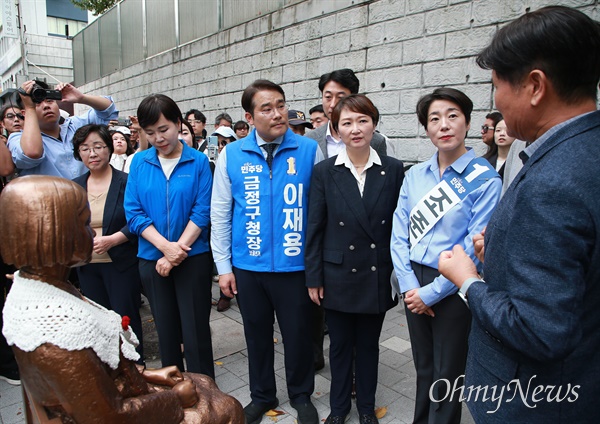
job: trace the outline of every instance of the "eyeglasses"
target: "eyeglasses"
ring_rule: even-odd
[[[272,116],[274,114],[275,110],[277,110],[279,114],[284,115],[288,109],[288,105],[284,104],[283,104],[275,107],[276,108],[267,107],[261,110],[259,113],[268,118]]]
[[[20,120],[24,120],[24,116],[20,114],[9,113],[5,115],[3,119],[6,119],[13,120],[16,118],[18,118]]]
[[[78,150],[80,154],[87,155],[89,155],[92,149],[96,154],[100,154],[103,150],[107,148],[107,146],[105,145],[94,145],[91,150],[89,147],[83,147]]]
[[[487,133],[489,130],[493,130],[494,128],[495,127],[484,125],[481,128],[481,132],[483,133]]]
[[[199,120],[191,119],[189,119],[188,122],[192,125],[194,125],[196,123],[202,124],[203,122]]]

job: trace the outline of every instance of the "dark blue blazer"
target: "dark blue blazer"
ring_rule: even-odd
[[[323,307],[343,312],[376,314],[385,312],[397,303],[391,297],[390,277],[393,270],[390,248],[393,214],[396,207],[404,176],[403,163],[388,156],[380,156],[382,165],[375,165],[367,170],[363,197],[361,197],[355,177],[345,165],[335,165],[337,156],[318,163],[313,170],[309,200],[308,223],[305,256],[306,283],[308,287],[324,287]]]
[[[127,182],[128,174],[115,169],[111,165],[112,173],[112,179],[108,190],[103,217],[103,235],[111,235],[119,231],[123,232],[128,239],[128,241],[112,248],[107,251],[118,271],[123,271],[138,263],[137,255],[138,245],[138,240],[136,235],[130,232],[128,227],[124,209],[124,195]],[[81,186],[87,191],[87,182],[90,175],[90,171],[72,180]]]
[[[477,423],[600,423],[600,247],[600,112],[596,111],[580,118],[554,133],[528,160],[509,188],[492,217],[486,230],[484,275],[487,284],[474,283],[467,293],[474,320],[469,342],[465,397],[470,386],[488,387],[488,398],[496,385],[496,397],[504,386],[503,402],[475,398],[474,390],[468,405]]]

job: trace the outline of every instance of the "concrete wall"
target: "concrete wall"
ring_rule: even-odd
[[[382,114],[380,130],[392,139],[395,156],[408,162],[424,161],[435,151],[419,125],[414,110],[419,97],[439,86],[452,86],[466,92],[475,104],[468,144],[483,152],[479,129],[486,113],[493,109],[493,96],[490,71],[481,70],[474,62],[475,54],[487,44],[499,27],[526,12],[552,3],[576,7],[598,20],[600,16],[598,0],[505,0],[501,1],[481,0],[306,0],[159,55],[83,86],[82,91],[98,94],[113,94],[123,115],[134,114],[138,104],[149,93],[164,93],[175,99],[184,111],[193,107],[203,110],[210,122],[219,112],[226,111],[236,120],[244,118],[240,103],[242,89],[257,78],[266,78],[283,85],[290,107],[304,111],[321,102],[317,83],[320,74],[346,66],[356,71],[361,82],[361,92],[368,94]]]

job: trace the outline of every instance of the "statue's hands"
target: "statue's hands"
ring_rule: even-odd
[[[193,407],[199,400],[196,390],[195,384],[190,380],[185,380],[175,385],[172,390],[177,394],[183,408]]]
[[[158,369],[148,369],[144,370],[142,374],[145,380],[150,383],[159,385],[163,385],[173,387],[184,381],[183,376],[177,367],[178,366],[171,366]]]

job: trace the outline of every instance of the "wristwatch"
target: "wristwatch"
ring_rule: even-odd
[[[479,278],[472,277],[465,280],[465,281],[457,293],[464,303],[469,307],[468,298],[468,290],[471,285],[475,282],[481,282],[485,283],[485,281],[484,280]]]

